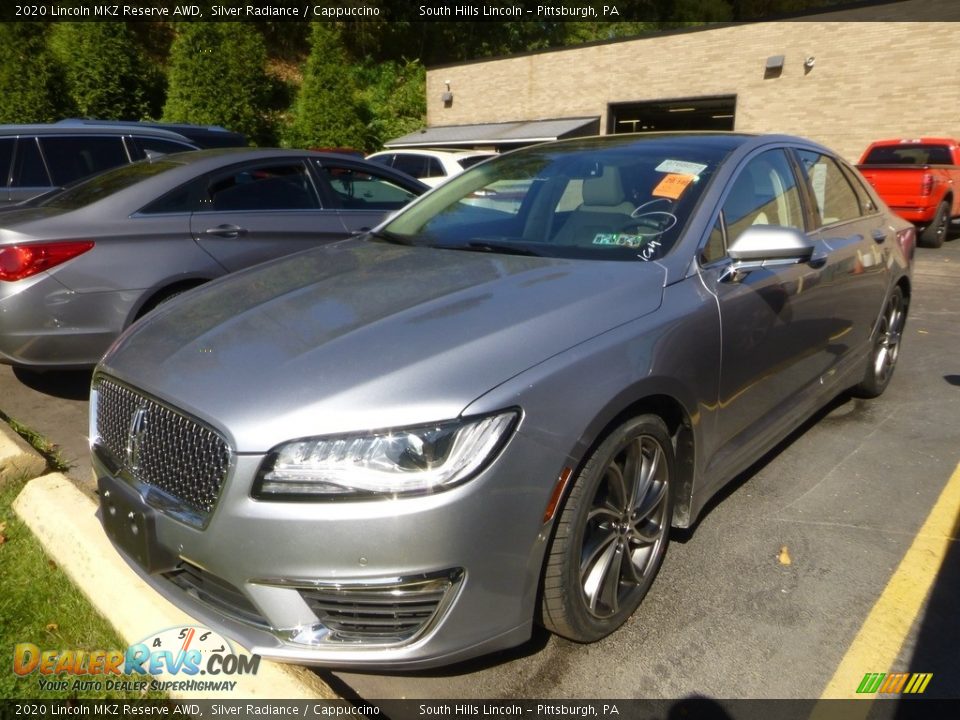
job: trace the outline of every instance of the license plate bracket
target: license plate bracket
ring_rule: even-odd
[[[106,533],[117,548],[131,560],[148,573],[152,574],[169,570],[176,566],[178,558],[157,543],[156,525],[157,511],[145,503],[140,495],[126,484],[109,477],[99,477],[98,484],[100,503],[100,519]]]

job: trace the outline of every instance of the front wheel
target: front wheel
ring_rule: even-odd
[[[610,434],[592,454],[579,474],[559,518],[546,563],[542,604],[542,622],[550,631],[578,642],[590,642],[600,639],[620,627],[637,608],[653,582],[667,547],[672,514],[672,482],[674,475],[674,451],[666,426],[658,416],[644,415],[626,422]]]
[[[883,393],[890,381],[899,355],[900,344],[906,319],[907,305],[901,288],[898,286],[893,289],[882,314],[867,367],[862,381],[852,389],[853,394],[860,397],[873,398]]]

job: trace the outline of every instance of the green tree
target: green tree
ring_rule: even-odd
[[[367,134],[365,116],[353,75],[350,71],[351,64],[343,46],[337,26],[329,23],[312,23],[311,48],[305,69],[303,81],[294,108],[294,117],[285,138],[287,145],[303,147],[344,147],[365,148]]]
[[[170,50],[167,100],[162,111],[164,121],[204,124],[217,124],[245,134],[259,144],[273,142],[272,122],[265,101],[270,82],[266,74],[266,51],[262,37],[252,24],[227,22],[217,23],[191,22],[180,24]]]
[[[47,47],[45,25],[38,23],[0,23],[0,123],[25,123],[50,122],[75,113],[70,103],[63,79],[63,69]]]
[[[65,79],[68,92],[79,115],[92,118],[118,120],[141,120],[156,112],[158,89],[162,87],[162,76],[146,62],[134,37],[122,22],[87,22],[83,23],[56,23],[50,31],[50,48],[65,70]],[[151,109],[151,97],[155,103]]]
[[[367,132],[365,146],[367,150],[380,149],[386,141],[415,131],[424,126],[426,111],[425,86],[425,67],[418,61],[405,61],[367,62],[357,72],[357,83],[362,88],[361,93],[367,116]]]

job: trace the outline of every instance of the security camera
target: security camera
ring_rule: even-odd
[[[815,63],[815,56],[808,56],[804,61],[804,68],[810,69],[814,67]]]

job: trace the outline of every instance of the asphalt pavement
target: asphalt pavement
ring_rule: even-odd
[[[496,699],[541,698],[675,698],[696,695],[720,698],[819,698],[960,462],[957,427],[960,416],[960,238],[937,250],[918,249],[913,298],[897,371],[885,395],[869,402],[841,396],[725,490],[692,531],[674,532],[662,571],[643,605],[623,629],[595,645],[581,646],[541,632],[520,648],[437,671],[395,674],[316,672],[344,696],[364,698],[461,698]],[[92,492],[86,437],[88,373],[31,374],[0,367],[0,410],[51,439],[71,466],[69,477]],[[955,528],[951,548],[930,595],[923,603],[893,667],[864,666],[863,673],[899,671],[934,673],[926,696],[960,698],[960,630],[954,616],[955,598],[960,596],[960,549]]]

